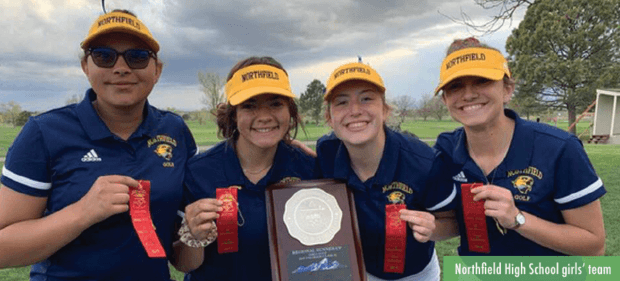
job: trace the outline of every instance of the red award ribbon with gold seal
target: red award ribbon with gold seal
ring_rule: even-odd
[[[136,231],[141,242],[147,253],[150,258],[165,258],[166,254],[155,231],[155,227],[152,221],[150,210],[150,181],[146,180],[139,180],[139,185],[136,187],[130,187],[129,190],[130,199],[129,204],[130,210],[130,214],[133,226]]]
[[[233,187],[226,188],[216,188],[216,199],[223,203],[221,212],[219,212],[219,217],[216,222],[216,224],[218,231],[218,253],[230,253],[238,251],[238,227],[237,220],[238,222],[237,188]]]
[[[463,183],[461,186],[463,213],[467,239],[470,252],[490,253],[490,247],[488,235],[484,205],[484,200],[476,201],[473,200],[474,195],[471,191],[472,189],[483,185],[482,183],[475,183],[469,184]]]
[[[401,220],[399,211],[406,208],[405,204],[388,204],[386,207],[386,233],[384,265],[384,272],[403,273],[404,269],[407,231],[406,229],[407,225],[405,221]]]

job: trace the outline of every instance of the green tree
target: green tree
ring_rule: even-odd
[[[28,120],[30,116],[34,116],[34,112],[26,111],[21,111],[17,116],[15,120],[15,126],[24,126]]]
[[[207,108],[202,108],[201,110],[198,110],[191,112],[192,120],[198,120],[200,126],[201,125],[206,124],[207,121],[212,120],[208,117],[215,116],[205,109]]]
[[[542,113],[547,110],[547,107],[543,105],[538,101],[533,93],[520,91],[516,91],[509,104],[508,103],[508,107],[514,110],[522,116],[524,116],[529,120],[531,115],[538,115]]]
[[[21,107],[17,102],[13,101],[10,101],[7,103],[0,104],[0,111],[4,116],[5,121],[9,122],[8,123],[13,125],[13,127],[17,126],[16,122],[19,115],[22,111]]]
[[[326,88],[320,80],[314,79],[307,87],[306,91],[302,93],[299,100],[299,104],[300,110],[303,114],[308,116],[318,125],[322,118],[323,96],[325,92]]]
[[[510,66],[518,82],[518,91],[532,92],[536,100],[549,107],[567,110],[569,124],[575,121],[577,112],[581,111],[595,99],[595,89],[603,87],[618,87],[620,80],[620,0],[538,0],[529,6],[523,20],[507,40],[506,49],[509,54]],[[572,133],[576,133],[576,128],[572,128]]]

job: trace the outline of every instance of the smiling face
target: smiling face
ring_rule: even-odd
[[[505,104],[509,102],[515,87],[508,84],[501,80],[497,81],[475,76],[467,76],[455,79],[443,87],[443,93],[442,98],[452,117],[466,127],[474,128],[479,127],[485,127],[494,124],[500,117],[504,115],[503,110]]]
[[[359,146],[377,142],[385,139],[385,133],[383,127],[389,113],[389,110],[383,100],[383,95],[375,85],[364,81],[356,80],[343,83],[335,88],[330,96],[329,106],[328,123],[332,128],[337,137],[347,145]]]
[[[82,62],[82,69],[87,76],[92,87],[97,96],[98,107],[105,109],[110,107],[119,108],[131,108],[137,106],[143,106],[147,98],[158,79],[161,73],[162,68],[162,64],[153,58],[149,58],[149,63],[147,67],[143,69],[130,69],[122,56],[120,56],[112,68],[104,68],[97,66],[89,54]],[[134,36],[122,33],[110,33],[99,37],[90,44],[90,47],[108,47],[120,52],[130,49],[148,49],[148,46],[142,41]]]
[[[291,115],[288,107],[287,98],[280,95],[270,94],[262,94],[247,100],[236,106],[236,116],[237,128],[239,132],[239,137],[237,141],[237,146],[248,146],[263,149],[272,148],[277,146],[278,142],[283,139],[289,129],[291,119]]]

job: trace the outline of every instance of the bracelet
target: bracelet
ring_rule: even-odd
[[[214,224],[207,235],[207,238],[200,240],[196,239],[191,233],[187,222],[185,218],[183,218],[181,227],[178,232],[180,238],[179,240],[186,245],[194,248],[205,247],[214,242],[218,235],[217,228]]]

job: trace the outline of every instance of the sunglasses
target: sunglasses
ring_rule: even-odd
[[[122,55],[126,63],[131,69],[143,69],[147,67],[151,57],[158,59],[155,53],[146,49],[128,49],[123,52],[119,52],[114,49],[106,47],[97,47],[95,48],[89,48],[86,53],[86,56],[90,55],[95,65],[104,68],[112,68],[115,64],[120,56]]]

